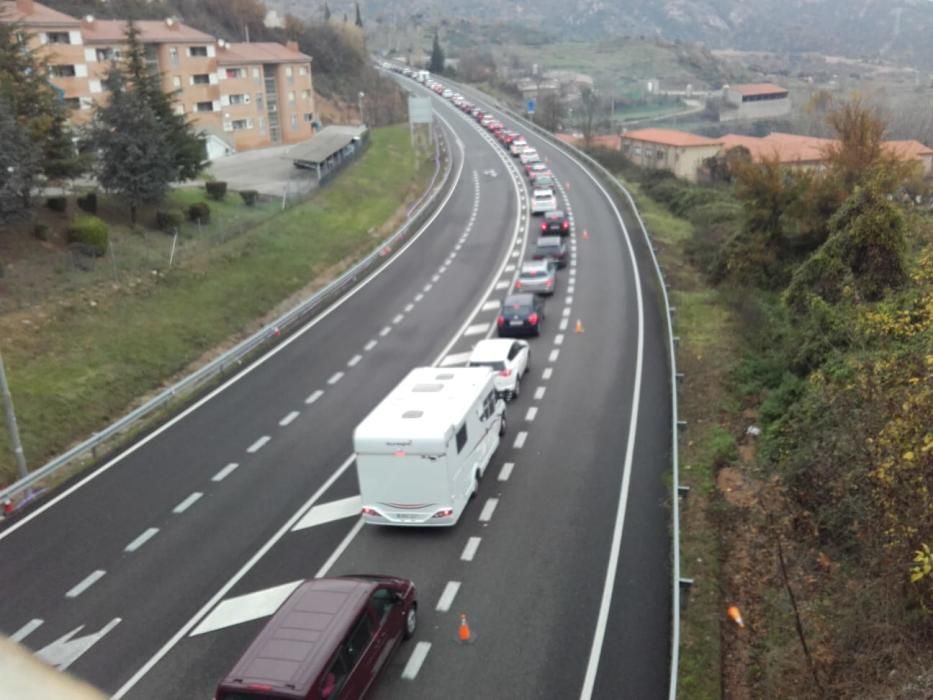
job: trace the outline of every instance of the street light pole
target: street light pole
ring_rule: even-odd
[[[13,403],[8,384],[2,359],[2,355],[0,355],[0,393],[2,396],[7,427],[10,437],[11,444],[15,457],[20,477],[24,478],[28,476],[28,472],[24,453],[20,439],[15,416]]]
[[[363,99],[365,96],[364,92],[360,91],[358,95],[358,104],[360,116],[361,125],[365,125],[363,110]]]

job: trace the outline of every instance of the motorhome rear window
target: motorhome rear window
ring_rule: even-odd
[[[418,384],[413,387],[414,392],[424,393],[437,392],[442,390],[444,385],[442,384]]]

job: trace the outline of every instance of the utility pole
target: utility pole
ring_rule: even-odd
[[[361,125],[365,125],[363,110],[363,100],[365,96],[364,92],[360,91],[358,95],[358,104],[360,117],[360,121]]]
[[[0,355],[0,393],[2,395],[7,427],[10,437],[11,444],[15,457],[20,477],[25,478],[28,474],[24,453],[20,440],[18,429],[15,416],[13,403],[6,377],[5,370],[2,359],[2,355]]]

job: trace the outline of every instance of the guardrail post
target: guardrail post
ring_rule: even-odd
[[[681,611],[685,611],[688,606],[690,592],[694,583],[694,579],[690,578],[682,578],[679,579],[679,585],[681,593],[680,603]]]

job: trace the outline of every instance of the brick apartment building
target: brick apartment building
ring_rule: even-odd
[[[161,74],[164,90],[175,94],[175,110],[190,115],[207,137],[208,155],[212,158],[239,150],[247,150],[282,143],[298,143],[312,138],[316,121],[310,57],[300,52],[296,43],[228,43],[171,18],[136,22],[151,68]],[[126,21],[73,18],[31,0],[1,0],[0,21],[20,23],[31,36],[33,45],[45,51],[50,65],[50,82],[60,90],[76,124],[89,122],[95,105],[107,98],[102,83],[111,62],[120,58],[125,47]]]

